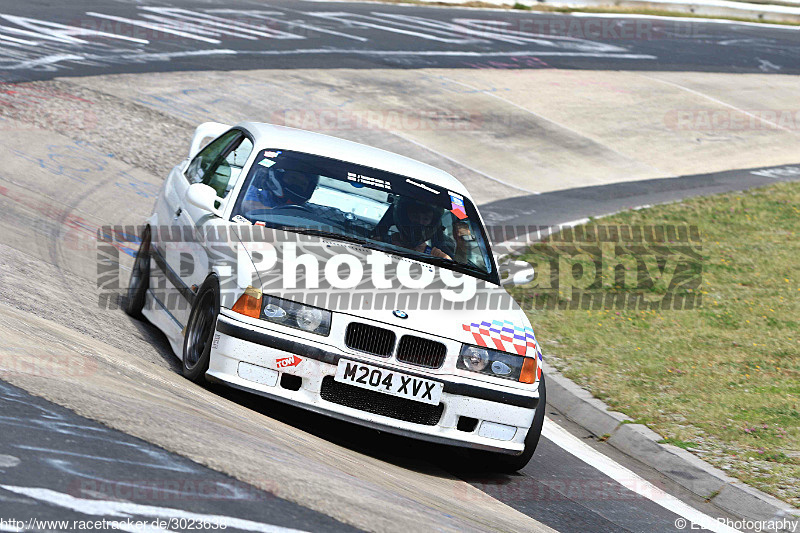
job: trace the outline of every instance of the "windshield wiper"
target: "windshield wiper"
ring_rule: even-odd
[[[451,270],[457,270],[464,269],[475,273],[482,277],[488,274],[486,271],[472,265],[458,262],[452,259],[447,259],[425,254],[409,249],[398,250],[393,248],[383,250],[389,253],[424,263],[442,267]]]
[[[285,226],[281,228],[281,230],[293,232],[308,235],[316,236],[324,238],[329,238],[346,242],[360,244],[369,244],[369,241],[352,236],[336,232],[329,231],[311,228]]]
[[[452,270],[454,267],[469,270],[484,276],[488,273],[487,272],[479,268],[469,264],[458,262],[452,259],[448,259],[429,255],[416,255],[413,257],[421,262],[426,262]]]

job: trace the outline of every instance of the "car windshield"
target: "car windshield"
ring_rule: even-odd
[[[497,278],[484,230],[472,203],[460,194],[420,180],[329,158],[285,150],[259,150],[235,205],[232,216],[243,216],[252,223],[294,231],[314,233],[360,243],[367,247],[409,257],[497,283]]]

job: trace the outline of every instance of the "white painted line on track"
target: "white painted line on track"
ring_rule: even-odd
[[[254,55],[271,55],[310,54],[337,54],[407,56],[482,57],[512,57],[529,56],[533,57],[544,56],[571,57],[608,58],[619,59],[645,59],[654,60],[658,57],[647,54],[642,54],[607,52],[573,52],[551,51],[524,51],[490,52],[446,50],[441,51],[435,50],[370,50],[331,48],[323,48],[321,49],[301,49],[287,50],[237,51],[241,54]]]
[[[247,50],[216,49],[155,53],[127,53],[116,56],[103,56],[95,54],[76,55],[72,54],[57,54],[2,67],[8,70],[17,70],[67,61],[99,61],[119,59],[130,60],[168,60],[198,56],[229,55],[247,56],[251,55],[274,56],[311,54],[316,55],[329,55],[334,54],[376,56],[465,57],[530,57],[547,56],[619,59],[657,59],[655,55],[639,54],[590,52],[523,51],[493,52],[418,50],[369,50],[330,48],[322,49],[262,50],[255,51]]]
[[[759,121],[785,131],[796,136],[796,131],[785,127],[775,122],[766,119],[711,96],[685,86],[673,82],[642,74],[638,74],[643,77],[663,84],[672,86],[713,102],[719,105],[729,108],[745,115]]]
[[[5,66],[2,68],[12,70],[24,69],[57,63],[64,61],[82,61],[86,59],[85,56],[72,54],[55,54],[57,55],[52,55],[33,60],[23,62],[10,66]]]
[[[142,61],[147,60],[153,61],[162,60],[166,61],[188,57],[203,56],[226,55],[236,55],[237,51],[225,49],[214,49],[210,50],[201,50],[174,52],[152,53],[127,53],[117,56],[111,57],[111,59],[134,60]],[[63,54],[55,54],[33,60],[2,67],[7,70],[17,70],[58,63],[66,61],[102,61],[110,58],[94,54],[77,55]]]
[[[4,485],[0,485],[2,489],[29,497],[49,504],[92,516],[113,517],[124,519],[134,516],[144,516],[168,520],[175,519],[220,525],[224,524],[227,528],[238,529],[260,533],[293,533],[302,531],[228,516],[188,512],[178,509],[153,506],[117,501],[94,500],[77,498],[70,495],[43,488],[24,487]],[[121,528],[126,531],[139,532],[143,531],[140,527]],[[149,531],[167,531],[158,528]],[[124,520],[120,520],[121,524],[125,524]]]
[[[631,161],[631,158],[612,148],[603,144],[596,140],[589,137],[584,134],[565,125],[548,118],[534,111],[505,98],[491,91],[478,88],[469,84],[452,79],[442,75],[442,78],[451,82],[473,90],[480,93],[497,99],[522,111],[532,115],[539,119],[550,123],[582,139],[585,139],[602,147],[627,161]],[[656,167],[648,165],[657,172],[665,173]],[[603,180],[597,179],[598,184]]]
[[[182,38],[192,39],[213,44],[220,44],[219,40],[205,37],[191,33],[182,31],[164,24],[154,23],[133,19],[104,14],[96,12],[88,11],[86,15],[109,20],[116,22],[124,23],[160,32],[172,34]]]
[[[23,45],[34,46],[39,44],[35,42],[17,38],[2,34],[0,34],[0,40],[4,40],[10,43],[17,45]]]
[[[558,425],[549,418],[545,418],[542,435],[562,449],[609,477],[624,487],[650,500],[669,511],[683,517],[696,527],[700,527],[719,533],[736,533],[738,530],[718,521],[694,508],[662,490],[588,445]]]
[[[479,170],[453,158],[413,139],[390,129],[390,133],[402,139],[426,150],[448,160],[457,164],[490,180],[520,191],[532,194],[540,194],[540,193],[515,185],[491,176]]]
[[[224,55],[236,55],[238,51],[227,49],[215,49],[211,50],[201,50],[174,52],[136,53],[125,54],[118,57],[122,59],[143,60],[168,60],[199,56]]]
[[[274,22],[280,24],[285,25],[291,28],[296,27],[337,36],[362,42],[369,42],[367,38],[346,33],[324,28],[319,26],[293,20],[275,18]],[[281,6],[283,12],[279,11],[269,12],[259,11],[256,16],[263,20],[265,15],[279,16],[284,14],[284,12],[291,12],[300,15],[304,15],[303,11]],[[235,15],[240,13],[240,10],[228,8],[219,8],[204,11],[207,13],[217,15]],[[260,28],[260,26],[251,24],[246,24],[239,21],[236,23],[240,26],[255,28]],[[146,10],[152,8],[142,8]],[[196,15],[198,13],[192,12]]]

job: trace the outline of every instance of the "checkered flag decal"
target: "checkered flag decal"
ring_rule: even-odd
[[[542,352],[535,338],[532,328],[515,326],[512,322],[493,320],[492,322],[466,323],[461,326],[466,331],[472,333],[476,344],[483,347],[492,348],[511,353],[515,352],[520,355],[525,355],[529,347],[533,348],[537,361],[536,380],[541,379],[543,358]]]
[[[487,347],[521,355],[525,355],[529,347],[533,348],[536,352],[540,352],[532,329],[528,327],[520,327],[509,321],[501,321],[495,320],[491,322],[485,322],[463,324],[463,330],[472,333],[477,345]]]

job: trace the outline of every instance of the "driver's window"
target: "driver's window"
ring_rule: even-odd
[[[227,155],[214,170],[203,182],[213,187],[217,192],[217,196],[224,199],[230,191],[234,188],[241,176],[243,168],[253,149],[253,143],[246,137],[242,136],[239,140],[236,141]]]
[[[198,153],[188,166],[185,175],[191,183],[198,183],[203,182],[206,175],[216,163],[220,156],[228,146],[241,133],[236,131],[229,131],[210,143]]]
[[[253,148],[252,142],[240,132],[235,130],[226,133],[209,144],[190,163],[185,174],[190,183],[203,183],[214,188],[219,198],[224,198],[237,182],[243,167]]]

